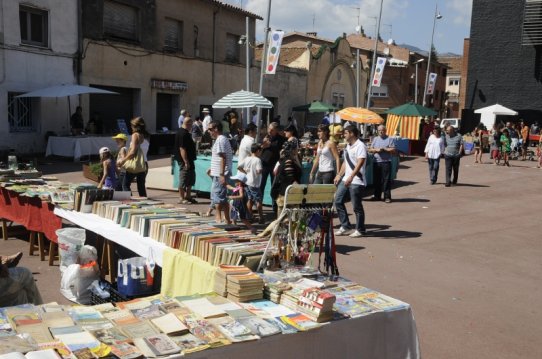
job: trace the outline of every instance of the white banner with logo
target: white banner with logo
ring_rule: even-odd
[[[372,83],[372,87],[380,87],[382,78],[384,71],[385,66],[387,59],[382,57],[378,57],[376,65]]]
[[[272,32],[271,31],[268,50],[266,58],[266,63],[265,74],[275,74],[278,63],[280,52],[281,45],[284,34],[284,31],[277,30]]]
[[[437,76],[437,74],[435,73],[430,73],[429,78],[427,91],[427,95],[432,95],[434,92]]]

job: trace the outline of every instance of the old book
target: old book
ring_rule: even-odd
[[[101,345],[99,341],[93,336],[88,332],[84,331],[82,332],[65,334],[61,334],[55,335],[55,338],[59,340],[65,344],[72,352],[78,350],[87,348],[94,352],[100,350]]]
[[[224,316],[226,315],[225,311],[216,306],[210,302],[207,298],[203,297],[204,298],[200,298],[189,300],[181,302],[187,307],[194,313],[198,315],[202,318],[210,318]]]
[[[156,334],[158,335],[148,336],[144,338],[144,339],[147,344],[151,349],[157,356],[161,356],[178,353],[181,351],[181,348],[172,340],[165,334]]]
[[[246,327],[239,322],[228,316],[224,317],[209,319],[209,322],[220,330],[230,341],[234,342],[238,342],[256,340],[260,338],[252,334],[251,330]]]
[[[247,317],[238,319],[239,323],[251,330],[251,333],[260,337],[272,336],[273,335],[280,334],[281,330],[276,324],[273,320],[269,320],[255,316]]]
[[[94,330],[90,332],[96,339],[105,344],[110,345],[128,342],[130,339],[116,327],[112,327],[114,328],[102,329]]]
[[[145,321],[141,321],[141,322],[120,326],[120,328],[124,334],[128,337],[133,339],[137,338],[141,338],[158,334],[158,330],[155,329],[149,322]]]
[[[171,339],[180,347],[183,354],[187,354],[203,350],[210,348],[210,345],[205,341],[201,339],[190,333],[179,336],[172,336]]]
[[[32,342],[27,338],[20,335],[14,335],[6,337],[0,337],[0,354],[5,354],[13,352],[18,352],[25,353],[29,351],[36,350],[38,349],[37,345]]]
[[[189,331],[188,329],[175,314],[170,313],[160,317],[151,319],[151,323],[161,330],[164,334],[171,335],[181,335]]]
[[[127,343],[121,343],[117,344],[111,345],[111,353],[113,353],[117,358],[122,359],[135,359],[144,358],[143,353],[140,352],[137,347],[134,346]]]
[[[21,334],[25,333],[31,336],[38,344],[41,343],[49,342],[53,340],[53,338],[50,333],[46,324],[42,323],[38,323],[36,324],[32,324],[26,325],[19,327],[17,331]]]

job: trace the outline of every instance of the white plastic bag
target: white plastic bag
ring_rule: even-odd
[[[99,272],[96,264],[90,264],[85,266],[81,266],[78,264],[69,265],[62,274],[60,291],[62,295],[71,301],[81,304],[89,304],[91,300],[91,294],[90,287],[95,280],[99,279]]]

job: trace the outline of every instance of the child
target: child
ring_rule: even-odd
[[[248,229],[255,233],[255,229],[251,226],[250,220],[249,213],[246,206],[247,201],[246,188],[247,177],[243,172],[238,172],[237,175],[231,177],[231,181],[235,181],[235,187],[228,185],[228,189],[232,191],[232,195],[228,198],[232,200],[230,208],[231,208],[231,212],[230,217],[236,225],[236,220],[241,220],[245,225]]]
[[[509,132],[507,128],[503,129],[502,134],[500,138],[501,147],[501,151],[504,163],[503,162],[503,166],[507,166],[510,167],[509,160],[509,156],[511,149],[511,141]]]
[[[124,158],[127,154],[127,150],[126,146],[128,138],[126,134],[120,133],[115,136],[111,138],[115,140],[117,146],[118,152],[116,162],[118,162]],[[121,167],[118,172],[118,178],[115,190],[120,191],[127,191],[128,189],[123,189],[124,178],[127,172]]]
[[[117,171],[115,161],[112,156],[108,147],[102,147],[99,151],[100,158],[103,168],[103,175],[98,185],[98,188],[111,189],[115,189],[117,181]]]
[[[260,185],[262,177],[262,163],[259,157],[260,157],[262,150],[261,145],[257,144],[251,144],[251,156],[244,159],[239,163],[238,171],[243,172],[247,177],[246,189],[248,201],[247,202],[247,210],[250,218],[253,217],[252,207],[255,203],[257,207],[259,218],[259,223],[263,224],[264,222],[262,202],[262,196],[260,188]]]

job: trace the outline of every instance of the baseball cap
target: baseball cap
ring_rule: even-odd
[[[101,149],[100,147],[99,153],[100,155],[105,153],[109,153],[110,151],[111,150],[107,147],[102,147]]]
[[[112,139],[121,139],[125,141],[129,140],[127,135],[123,133],[120,133],[118,134],[117,135],[112,137]]]
[[[229,178],[234,181],[239,181],[243,183],[246,183],[247,181],[247,177],[244,173],[240,172],[237,173],[237,174]]]

